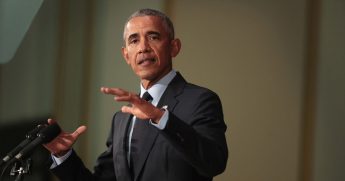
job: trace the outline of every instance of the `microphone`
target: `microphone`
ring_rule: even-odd
[[[9,161],[12,158],[21,150],[28,144],[37,137],[37,133],[42,130],[42,129],[46,127],[46,125],[38,125],[38,126],[33,129],[34,130],[29,131],[26,135],[26,139],[24,140],[12,150],[1,160],[0,161],[0,166],[5,163]]]
[[[49,125],[40,131],[39,132],[37,135],[37,137],[24,148],[14,157],[16,160],[20,160],[20,159],[28,154],[35,148],[39,145],[47,143],[51,141],[60,134],[61,130],[61,129],[57,123]]]

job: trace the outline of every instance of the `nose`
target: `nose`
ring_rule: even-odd
[[[149,41],[144,38],[142,38],[144,39],[140,41],[139,48],[139,53],[146,53],[151,51],[151,47],[150,46]]]

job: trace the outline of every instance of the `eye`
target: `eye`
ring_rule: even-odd
[[[129,40],[129,44],[135,44],[139,41],[138,40],[137,38],[134,38]]]
[[[149,40],[159,40],[160,39],[159,35],[155,34],[151,34],[148,36]]]

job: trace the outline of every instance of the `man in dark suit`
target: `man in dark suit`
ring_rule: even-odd
[[[72,133],[63,132],[55,139],[44,146],[52,153],[53,163],[51,167],[54,174],[62,180],[76,180],[85,181],[89,180],[146,181],[208,181],[225,170],[227,161],[228,153],[225,136],[226,126],[224,122],[221,101],[215,93],[207,89],[186,82],[180,73],[175,71],[172,67],[172,59],[179,53],[181,46],[180,40],[174,37],[173,25],[167,16],[157,10],[143,9],[132,14],[125,25],[124,34],[124,46],[121,51],[127,63],[141,80],[141,87],[140,96],[118,88],[110,88],[102,87],[101,91],[106,94],[114,95],[116,101],[129,102],[129,106],[123,106],[120,112],[115,113],[110,133],[106,143],[108,149],[98,157],[94,172],[90,172],[71,148],[79,135],[86,131],[86,127],[82,126]],[[49,123],[54,123],[50,118]]]

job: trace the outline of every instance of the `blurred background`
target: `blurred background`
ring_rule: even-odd
[[[121,55],[123,25],[130,14],[140,8],[153,8],[165,12],[174,22],[177,37],[182,40],[182,51],[174,60],[174,67],[189,81],[209,88],[217,92],[223,103],[225,121],[228,127],[226,135],[229,149],[229,158],[226,171],[213,180],[220,181],[345,181],[345,12],[345,0],[197,0],[112,0],[33,0],[29,1],[11,0],[1,0],[0,5],[0,153],[1,158],[24,138],[26,133],[39,123],[49,118],[55,118],[66,131],[71,131],[83,124],[88,126],[88,130],[78,141],[74,147],[91,170],[97,157],[105,148],[105,142],[110,126],[112,116],[122,105],[114,102],[111,96],[102,95],[99,90],[101,86],[119,87],[136,92],[139,90],[139,81],[125,62]],[[45,162],[47,153],[40,147],[33,156],[33,175],[25,176],[29,180],[55,180],[50,174]]]

